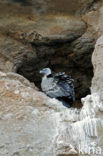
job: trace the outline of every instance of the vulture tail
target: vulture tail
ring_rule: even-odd
[[[58,97],[57,99],[62,102],[65,107],[70,108],[72,107],[72,103],[74,102],[70,101],[71,100],[65,97]]]

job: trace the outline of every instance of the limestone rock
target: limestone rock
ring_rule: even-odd
[[[73,2],[65,0],[58,3],[56,0],[55,1],[47,0],[44,3],[44,0],[37,1],[37,0],[26,1],[14,0],[5,0],[0,2],[0,20],[1,18],[0,26],[0,70],[6,72],[15,72],[20,74],[27,78],[30,81],[35,83],[37,87],[40,87],[40,83],[41,79],[39,72],[40,69],[48,66],[55,72],[65,72],[75,79],[76,92],[76,96],[77,102],[75,105],[80,107],[80,98],[85,96],[90,92],[89,88],[92,75],[92,65],[90,60],[94,46],[94,40],[88,36],[86,39],[82,35],[86,33],[87,26],[80,16],[75,16],[79,6],[80,10],[93,2],[92,0],[85,1],[85,0],[77,2],[76,4],[76,0],[73,0]],[[64,9],[62,6],[58,7],[59,3],[64,3]],[[67,6],[69,7],[68,11],[64,12]],[[70,7],[66,4],[72,3]],[[88,72],[84,72],[84,68]],[[52,12],[54,7],[54,13]],[[82,57],[85,55],[87,57]]]
[[[56,137],[58,133],[58,128],[62,129],[58,126],[62,121],[61,119],[69,121],[73,121],[77,120],[78,116],[78,114],[74,114],[74,115],[70,117],[67,115],[72,114],[73,114],[73,110],[67,110],[62,104],[63,103],[56,101],[58,100],[48,98],[42,93],[37,91],[32,88],[31,89],[31,84],[24,78],[18,75],[19,74],[8,73],[4,73],[0,72],[0,105],[0,141],[1,139],[0,146],[0,154],[3,155],[33,155],[44,156],[49,155],[53,155],[54,146]]]
[[[82,17],[85,22],[87,23],[88,27],[88,31],[92,31],[92,36],[97,39],[99,37],[100,37],[103,32],[103,26],[102,28],[103,23],[102,18],[103,20],[103,1],[102,0],[98,0],[100,1],[96,1],[98,2],[96,3],[95,4],[92,9],[92,10],[87,13]]]
[[[98,146],[101,150],[103,145],[102,138],[103,124],[102,120],[103,116],[102,114],[103,108],[102,96],[102,92],[96,93],[89,95],[85,98],[82,99],[83,107],[81,110],[73,108],[69,109],[63,106],[62,103],[55,99],[51,99],[44,94],[38,91],[34,88],[31,85],[26,79],[21,76],[17,74],[11,73],[6,73],[0,72],[0,128],[0,153],[2,156],[13,155],[13,156],[18,155],[45,156],[54,156],[69,155],[76,154],[74,155],[88,154],[90,148],[94,148],[94,154],[92,150],[90,155],[97,154]]]
[[[70,14],[80,14],[84,13],[89,10],[95,1],[96,0],[79,0],[77,4],[77,1],[75,0],[60,0],[59,2],[56,0],[52,1],[52,0],[24,0],[20,1],[22,0],[8,0],[10,1],[6,0],[0,0],[0,3],[3,4],[10,4],[8,5],[12,4],[17,6],[18,4],[18,6],[27,7],[31,10],[32,10],[33,13],[38,14],[49,13],[47,14],[51,13],[54,14],[58,13],[63,14],[61,13]]]
[[[92,92],[98,92],[102,87],[103,89],[103,71],[102,73],[103,65],[103,36],[101,36],[97,41],[95,47],[95,49],[93,53],[92,59],[94,70],[94,76],[92,80],[92,87],[91,88]]]
[[[103,151],[103,93],[103,88],[102,84],[103,80],[102,67],[103,65],[102,60],[102,50],[103,38],[101,35],[103,31],[102,23],[103,1],[101,0],[96,1],[94,0],[80,0],[77,4],[77,0],[53,0],[55,1],[47,0],[26,0],[22,1],[18,0],[0,0],[0,156],[56,156],[79,155],[102,155],[101,150]],[[62,103],[55,99],[51,99],[41,92],[32,84],[28,80],[35,82],[38,87],[40,82],[39,70],[44,67],[50,66],[55,72],[64,71],[75,79],[76,100],[78,101],[82,97],[90,93],[89,89],[91,81],[91,77],[93,76],[92,70],[91,57],[93,51],[92,61],[94,69],[94,75],[91,88],[92,94],[87,96],[81,100],[83,107],[79,109],[72,108],[68,109],[62,105]],[[93,52],[95,41],[99,36],[101,36],[96,43],[94,52]]]
[[[0,0],[0,78],[0,156],[54,156],[83,155],[103,155],[103,133],[103,88],[102,84],[103,80],[102,67],[103,65],[102,60],[102,52],[103,36],[100,37],[96,43],[94,52],[93,52],[95,41],[103,32],[102,23],[103,1],[85,0],[80,0],[77,4],[77,0],[63,0],[57,1],[45,0],[34,0],[30,1],[10,0]],[[91,88],[92,94],[87,96],[81,100],[83,107],[79,109],[74,108],[68,109],[62,105],[62,103],[55,99],[51,99],[41,92],[32,84],[28,80],[33,81],[39,86],[40,82],[39,69],[48,66],[56,71],[67,71],[65,72],[75,78],[76,96],[77,100],[89,93],[90,82],[92,75],[92,65],[90,59],[93,51],[92,61],[94,69],[94,75]],[[78,16],[74,14],[82,14],[82,17]],[[66,5],[71,2],[70,6]]]

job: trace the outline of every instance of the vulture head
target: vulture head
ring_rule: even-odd
[[[51,69],[49,68],[45,68],[41,70],[40,69],[40,74],[42,74],[46,76],[50,74],[51,74]]]

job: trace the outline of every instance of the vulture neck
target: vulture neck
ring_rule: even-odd
[[[51,74],[52,73],[47,73],[49,74],[45,74],[43,77],[43,79],[47,79],[47,76]]]

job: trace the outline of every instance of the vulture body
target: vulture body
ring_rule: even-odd
[[[63,105],[69,108],[70,108],[75,100],[75,95],[74,90],[73,79],[71,79],[67,74],[66,76],[65,72],[53,73],[52,75],[50,68],[45,68],[39,72],[42,74],[44,74],[43,79],[42,77],[41,87],[43,92],[49,96],[49,97],[59,99],[57,100],[62,101]]]

